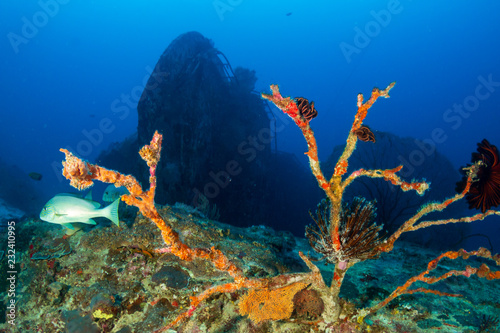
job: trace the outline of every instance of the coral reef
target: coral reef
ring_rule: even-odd
[[[145,192],[135,178],[83,161],[66,150],[61,149],[66,155],[63,173],[74,187],[81,189],[91,186],[95,180],[126,187],[130,193],[121,197],[125,203],[138,207],[142,215],[154,223],[160,231],[165,248],[156,251],[175,255],[182,263],[197,260],[208,262],[218,271],[225,273],[230,281],[206,286],[196,296],[191,296],[189,304],[166,326],[154,331],[158,333],[186,322],[186,330],[190,323],[186,320],[196,314],[201,318],[204,305],[210,300],[233,294],[237,297],[242,290],[249,289],[245,297],[239,299],[239,309],[256,322],[289,318],[292,314],[293,300],[297,293],[307,288],[316,292],[324,306],[320,319],[308,324],[322,330],[335,331],[335,326],[347,324],[345,329],[355,330],[356,323],[362,324],[365,317],[378,311],[398,296],[419,293],[430,293],[441,296],[457,296],[456,293],[439,291],[422,287],[410,289],[416,281],[433,284],[453,276],[477,277],[489,280],[500,279],[500,272],[492,270],[483,262],[480,266],[451,269],[439,275],[427,275],[432,271],[442,268],[437,264],[444,259],[468,259],[472,256],[486,258],[500,267],[500,256],[494,256],[486,249],[469,252],[463,250],[446,252],[429,262],[426,270],[409,279],[374,305],[358,310],[351,308],[340,296],[340,290],[347,271],[355,265],[392,251],[395,243],[403,233],[436,225],[452,223],[479,221],[492,214],[500,215],[499,211],[489,210],[469,217],[426,221],[421,221],[423,217],[432,212],[441,211],[453,203],[465,197],[477,177],[482,162],[477,162],[467,168],[467,180],[462,192],[442,202],[432,202],[423,206],[397,230],[386,238],[378,237],[378,227],[372,226],[373,206],[362,199],[347,205],[343,200],[344,190],[358,177],[382,178],[405,191],[415,191],[420,195],[430,187],[426,182],[406,182],[396,174],[403,166],[397,166],[391,169],[357,170],[346,176],[349,158],[356,147],[360,129],[367,112],[379,97],[388,97],[394,83],[383,90],[374,89],[369,100],[364,103],[362,94],[358,95],[358,111],[347,140],[346,148],[336,164],[332,178],[327,180],[320,169],[315,138],[309,123],[315,111],[314,106],[301,100],[301,110],[294,99],[282,97],[277,86],[271,86],[272,95],[262,94],[264,98],[268,99],[290,116],[302,131],[307,142],[310,167],[320,187],[325,193],[329,202],[327,211],[320,213],[322,222],[318,223],[318,229],[310,232],[315,236],[308,238],[313,243],[319,241],[323,243],[316,249],[328,249],[328,253],[322,253],[329,262],[335,264],[331,285],[327,286],[318,266],[313,264],[308,256],[299,251],[299,256],[309,268],[309,272],[279,274],[274,276],[254,277],[238,265],[235,260],[213,245],[209,248],[190,246],[187,241],[191,235],[185,235],[186,242],[155,206],[156,172],[161,150],[162,136],[156,132],[150,144],[140,150],[141,157],[148,164],[150,188]],[[92,309],[98,320],[110,320],[116,299],[110,301],[105,307]],[[267,314],[260,312],[261,306],[275,311]],[[167,270],[160,273],[177,275],[178,270]],[[349,229],[360,230],[356,234]],[[225,316],[221,313],[215,320]],[[277,304],[273,304],[268,300],[274,300]],[[368,231],[361,231],[368,227]]]
[[[39,252],[41,247],[57,245],[57,241],[53,243],[44,240],[60,240],[64,233],[60,228],[32,219],[23,222],[19,227],[20,236],[18,246],[20,268],[18,301],[19,315],[15,328],[0,321],[0,332],[63,332],[81,326],[81,331],[117,332],[123,329],[132,332],[149,332],[162,327],[190,305],[190,297],[209,286],[231,281],[231,277],[227,273],[219,271],[199,258],[189,261],[181,260],[168,251],[158,251],[166,247],[158,229],[151,227],[151,221],[139,213],[119,228],[99,217],[99,224],[86,232],[81,231],[65,239],[74,250],[69,254],[57,258],[33,260],[29,255]],[[229,256],[243,271],[246,276],[262,277],[306,270],[305,266],[299,265],[295,248],[297,244],[293,236],[286,232],[276,232],[268,227],[239,228],[208,220],[193,207],[176,205],[158,208],[159,213],[191,247],[207,247],[214,246]],[[236,324],[241,317],[233,303],[242,293],[213,297],[196,312],[196,320],[217,327]],[[209,314],[224,306],[224,315],[219,319],[208,319]],[[4,282],[6,276],[0,275]]]
[[[364,139],[359,130],[363,127],[363,123],[368,111],[379,97],[389,98],[389,91],[395,86],[395,81],[384,89],[374,88],[370,98],[365,102],[362,94],[358,95],[357,105],[358,109],[343,152],[336,164],[331,179],[327,180],[320,169],[315,136],[309,124],[310,118],[305,117],[294,99],[282,97],[277,85],[271,85],[272,94],[262,94],[263,97],[271,101],[285,113],[291,117],[302,132],[307,143],[308,149],[307,154],[311,170],[329,200],[328,223],[324,212],[319,213],[322,217],[317,219],[318,229],[308,228],[308,234],[311,245],[327,260],[335,264],[335,271],[329,291],[331,306],[339,304],[338,294],[347,270],[360,261],[377,257],[380,253],[392,251],[395,242],[403,233],[437,225],[461,222],[471,222],[483,219],[489,215],[500,215],[498,211],[491,210],[469,217],[455,219],[451,218],[431,221],[420,221],[423,217],[433,212],[442,211],[451,204],[465,197],[483,169],[484,162],[478,161],[466,168],[466,179],[462,192],[440,203],[432,202],[423,206],[386,239],[378,238],[377,226],[368,227],[369,214],[352,214],[343,202],[344,191],[355,179],[361,176],[384,179],[406,191],[414,190],[421,196],[429,187],[428,183],[415,181],[409,182],[403,181],[396,173],[402,169],[402,165],[389,169],[380,169],[372,170],[358,169],[344,179],[343,175],[347,173],[348,161],[355,149],[358,139]],[[429,272],[435,268],[443,256],[452,259],[462,256],[465,260],[471,255],[490,259],[500,267],[500,255],[492,256],[488,250],[482,248],[469,253],[463,250],[447,252],[430,262],[426,271],[410,279],[379,304],[360,312],[362,318],[365,314],[375,312],[394,298],[405,293],[425,292],[451,296],[448,294],[424,288],[407,290],[416,280],[432,284],[454,275],[462,275],[468,277],[475,275],[489,279],[500,279],[500,271],[491,272],[488,266],[477,268],[468,267],[461,271],[450,271],[438,277],[425,277]],[[326,321],[337,321],[340,314],[338,307],[332,314],[332,318],[324,317]],[[358,233],[345,234],[357,227]],[[309,261],[308,265],[313,271],[316,267]],[[348,221],[354,218],[357,222]]]
[[[190,306],[190,297],[213,285],[230,282],[232,277],[202,260],[184,261],[168,252],[155,251],[165,246],[160,233],[143,214],[134,215],[131,220],[124,220],[119,228],[104,219],[98,219],[99,224],[85,232],[80,231],[67,239],[74,251],[60,258],[44,260],[29,259],[30,246],[34,252],[42,239],[59,239],[65,232],[56,226],[32,219],[24,221],[19,227],[19,272],[19,317],[14,328],[9,324],[0,324],[0,332],[63,332],[80,327],[82,331],[116,332],[152,332],[169,323]],[[160,214],[191,247],[217,247],[249,276],[262,278],[308,270],[296,253],[312,251],[306,240],[262,226],[239,228],[207,219],[193,207],[179,204],[173,206],[157,207]],[[438,327],[441,332],[476,332],[482,315],[499,316],[500,287],[486,280],[455,278],[446,285],[444,291],[455,294],[464,294],[463,298],[409,295],[396,299],[360,324],[343,322],[336,331],[350,326],[352,333],[370,328],[372,332],[400,332],[399,327],[407,327],[410,332],[423,332],[425,327]],[[325,304],[317,291],[307,288],[294,295],[294,310],[289,319],[256,323],[239,313],[239,302],[248,291],[244,290],[214,295],[202,303],[192,316],[174,329],[179,332],[307,332],[321,319]],[[344,313],[354,313],[355,307],[369,307],[371,302],[387,297],[397,286],[405,283],[406,277],[417,275],[430,258],[437,257],[438,253],[404,242],[396,242],[395,250],[375,260],[364,261],[352,267],[346,277],[340,294]],[[332,276],[331,266],[318,261],[318,266],[327,280]],[[448,269],[463,269],[459,261],[445,263]],[[469,258],[468,265],[480,267],[481,263]]]

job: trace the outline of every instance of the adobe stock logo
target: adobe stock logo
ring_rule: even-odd
[[[351,63],[353,54],[360,54],[362,50],[366,48],[371,42],[375,38],[381,33],[382,29],[387,27],[391,22],[393,16],[399,14],[403,11],[403,7],[398,0],[389,0],[387,4],[387,8],[378,11],[372,10],[369,12],[373,19],[367,22],[362,29],[357,26],[353,29],[355,32],[352,45],[346,42],[341,42],[339,45],[341,51],[347,63]]]
[[[500,81],[493,81],[492,73],[487,76],[481,75],[477,77],[478,83],[471,94],[464,97],[461,102],[453,103],[453,106],[445,110],[442,116],[443,121],[454,131],[458,130],[462,125],[464,121],[470,117],[473,113],[479,109],[482,102],[490,98],[492,94],[500,88]],[[437,145],[447,141],[450,130],[445,127],[436,127],[430,133],[428,137],[422,140],[414,140],[418,148],[412,151],[406,156],[399,155],[398,159],[406,168],[400,171],[399,175],[405,177],[411,176],[417,167],[421,166],[425,161],[429,157],[435,152]]]
[[[65,148],[74,153],[80,157],[85,158],[94,153],[96,148],[102,145],[106,136],[108,136],[113,133],[121,121],[123,121],[129,117],[131,110],[135,109],[139,101],[143,91],[152,90],[157,88],[169,74],[153,68],[146,66],[146,73],[143,78],[141,83],[132,87],[128,93],[122,93],[119,98],[116,98],[111,102],[110,109],[116,118],[106,117],[101,118],[97,125],[91,129],[86,128],[82,129],[81,134],[83,138],[77,142],[75,149],[67,144]],[[60,183],[64,180],[62,176],[62,166],[60,162],[56,160],[51,163],[52,168]]]
[[[244,1],[242,0],[223,0],[225,1],[220,0],[216,0],[212,2],[212,4],[221,22],[222,21],[224,20],[224,16],[227,12],[231,12]]]
[[[8,39],[13,50],[16,54],[20,51],[19,46],[27,43],[38,35],[40,29],[44,27],[49,23],[50,19],[55,17],[59,13],[60,5],[68,4],[70,0],[41,0],[37,2],[40,10],[35,12],[30,19],[24,15],[21,19],[22,23],[20,34],[17,34],[11,31],[6,36]]]

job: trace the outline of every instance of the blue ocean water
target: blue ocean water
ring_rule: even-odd
[[[320,158],[325,160],[334,146],[344,143],[356,109],[356,95],[362,92],[367,98],[374,85],[383,88],[393,81],[398,81],[389,100],[379,100],[366,119],[371,128],[423,140],[447,156],[456,168],[468,163],[477,143],[486,138],[494,145],[500,145],[499,125],[500,85],[499,46],[496,40],[500,32],[499,2],[472,3],[465,1],[353,1],[335,2],[215,0],[205,1],[101,1],[41,0],[37,1],[1,1],[0,6],[0,94],[2,99],[0,157],[6,164],[18,166],[25,174],[36,172],[44,175],[41,181],[25,180],[44,197],[32,199],[41,205],[55,193],[72,190],[57,167],[62,159],[61,147],[77,150],[83,158],[92,160],[111,143],[120,141],[134,132],[137,126],[136,106],[145,83],[161,54],[171,41],[184,32],[196,31],[213,40],[215,46],[227,56],[233,67],[242,66],[255,70],[258,78],[256,90],[268,92],[270,84],[279,84],[284,95],[304,96],[314,101],[322,119],[312,123],[318,141]],[[295,153],[303,163],[306,146],[299,130],[290,122],[279,134],[279,150]],[[491,217],[480,225],[482,233],[499,235],[499,218]],[[425,156],[426,148],[418,156]]]

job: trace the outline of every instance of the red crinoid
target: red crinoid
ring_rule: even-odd
[[[481,160],[484,164],[479,168],[477,175],[477,180],[473,182],[468,193],[467,192],[466,199],[469,204],[469,208],[474,209],[480,209],[483,213],[490,208],[500,205],[500,162],[499,153],[497,147],[491,144],[485,138],[478,145],[477,152],[472,153],[471,163],[475,163]],[[466,181],[466,175],[457,185],[457,191],[461,192],[464,188]]]

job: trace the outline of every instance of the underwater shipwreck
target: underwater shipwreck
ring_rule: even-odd
[[[495,332],[499,330],[500,302],[500,255],[483,248],[472,251],[459,250],[440,253],[400,240],[401,235],[421,229],[457,223],[475,223],[500,212],[493,208],[500,204],[500,165],[498,149],[486,140],[479,144],[471,164],[462,169],[464,174],[457,193],[440,202],[432,201],[420,207],[394,231],[387,233],[376,221],[376,208],[373,202],[361,197],[346,200],[345,190],[361,178],[380,178],[400,190],[420,196],[432,189],[426,180],[405,180],[398,175],[401,165],[388,169],[358,169],[348,173],[349,160],[360,141],[375,144],[376,138],[372,130],[363,123],[370,109],[379,98],[388,98],[394,82],[383,89],[374,88],[367,100],[359,93],[353,123],[348,132],[345,148],[336,162],[332,175],[328,178],[321,169],[316,141],[310,122],[320,117],[313,103],[302,97],[283,97],[277,85],[271,85],[271,92],[260,94],[293,120],[306,139],[309,168],[324,196],[305,231],[306,238],[296,238],[289,232],[280,232],[265,226],[237,227],[215,221],[214,215],[184,204],[158,205],[154,198],[159,185],[158,164],[166,158],[164,136],[169,134],[148,129],[149,141],[138,150],[147,170],[149,186],[135,177],[83,160],[64,148],[63,174],[76,189],[83,191],[100,182],[126,188],[129,192],[121,195],[120,218],[126,222],[119,227],[109,224],[61,238],[60,230],[48,229],[39,232],[36,219],[24,223],[20,228],[29,237],[21,238],[19,246],[26,249],[19,260],[19,311],[16,325],[0,324],[3,332],[352,332]],[[465,217],[427,219],[428,215],[443,211],[458,201],[467,201],[470,207],[481,211]]]

